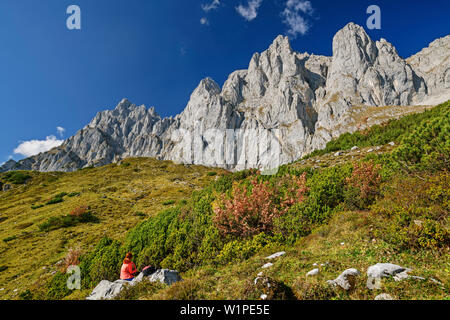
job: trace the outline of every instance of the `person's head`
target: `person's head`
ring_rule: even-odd
[[[123,262],[127,264],[131,262],[132,260],[133,255],[131,254],[133,253],[129,252],[126,254],[126,256]]]

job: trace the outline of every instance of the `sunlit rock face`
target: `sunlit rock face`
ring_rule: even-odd
[[[16,162],[10,161],[0,167],[0,171],[25,169],[43,171],[72,171],[89,166],[98,166],[118,161],[127,157],[150,157],[190,164],[198,164],[235,170],[251,168],[268,169],[291,162],[316,149],[323,148],[327,142],[343,133],[357,130],[352,111],[363,106],[414,105],[432,101],[437,103],[446,101],[450,90],[450,49],[450,36],[436,40],[420,52],[405,60],[399,56],[394,46],[385,40],[373,41],[359,25],[349,23],[334,36],[333,43],[333,57],[327,57],[293,51],[287,37],[278,36],[266,51],[254,54],[247,69],[232,72],[222,88],[211,78],[203,79],[192,94],[184,111],[173,118],[161,118],[154,109],[135,105],[124,98],[115,109],[99,112],[90,123],[58,147],[47,152]]]

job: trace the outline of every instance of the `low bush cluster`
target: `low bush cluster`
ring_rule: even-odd
[[[67,215],[52,217],[45,222],[39,225],[40,231],[47,232],[58,229],[71,227],[81,223],[98,223],[99,219],[89,211],[88,211],[86,207],[81,207],[76,209]]]
[[[6,182],[12,183],[17,185],[21,185],[26,183],[28,180],[32,178],[31,175],[26,172],[22,171],[12,171],[5,173],[2,177],[2,179]]]

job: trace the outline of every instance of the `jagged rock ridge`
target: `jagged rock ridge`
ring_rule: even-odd
[[[88,125],[55,149],[17,162],[7,162],[0,170],[72,171],[83,167],[104,165],[127,157],[140,156],[240,170],[246,168],[274,168],[281,164],[291,162],[316,149],[324,147],[327,142],[345,132],[355,131],[356,127],[352,121],[351,111],[356,106],[415,105],[431,97],[435,99],[449,94],[450,36],[436,40],[419,53],[405,60],[399,56],[394,46],[385,40],[373,41],[360,26],[350,23],[335,35],[333,42],[333,56],[329,57],[293,52],[287,37],[278,36],[266,52],[254,54],[247,69],[232,72],[222,88],[210,78],[202,80],[191,96],[185,110],[174,118],[161,118],[153,109],[134,105],[124,98],[114,110],[99,112]]]

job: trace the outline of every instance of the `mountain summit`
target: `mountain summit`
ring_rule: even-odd
[[[278,36],[266,51],[254,54],[247,69],[233,72],[221,88],[215,81],[209,78],[203,79],[192,94],[184,111],[175,117],[161,118],[153,109],[135,105],[124,98],[114,110],[99,112],[89,124],[67,140],[60,146],[49,151],[14,163],[10,161],[0,168],[0,172],[12,170],[73,171],[83,167],[104,165],[128,157],[154,157],[158,159],[220,167],[232,170],[273,167],[293,161],[314,150],[324,147],[327,142],[343,133],[357,130],[358,126],[353,117],[355,110],[362,113],[364,108],[390,105],[403,106],[442,102],[449,99],[450,53],[450,36],[435,40],[428,48],[405,60],[399,56],[394,46],[385,40],[373,41],[360,25],[349,23],[334,36],[333,43],[333,57],[327,57],[293,51],[287,37]]]

